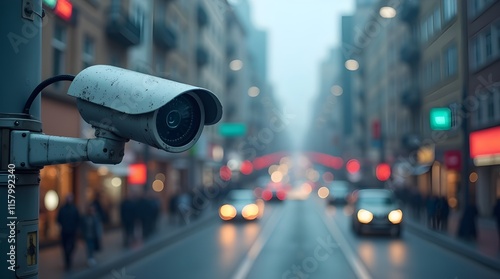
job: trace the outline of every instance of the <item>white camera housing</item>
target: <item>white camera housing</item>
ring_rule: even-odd
[[[95,65],[85,69],[78,74],[72,82],[68,90],[68,95],[76,97],[76,104],[83,119],[96,128],[107,130],[121,138],[130,139],[150,145],[169,152],[182,152],[193,146],[199,138],[204,126],[217,123],[222,118],[222,105],[216,96],[208,90],[173,81],[112,66],[102,65]]]

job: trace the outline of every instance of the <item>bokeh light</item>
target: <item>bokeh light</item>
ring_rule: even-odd
[[[59,201],[59,197],[57,193],[53,190],[50,190],[45,194],[44,199],[44,203],[45,207],[48,211],[52,211],[56,209],[58,207]]]

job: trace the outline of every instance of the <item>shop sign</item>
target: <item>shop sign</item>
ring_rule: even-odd
[[[471,158],[475,158],[479,156],[485,156],[500,155],[500,126],[496,127],[473,132],[470,135],[470,154]]]
[[[421,164],[425,165],[429,165],[433,163],[435,159],[435,149],[434,145],[429,145],[431,146],[423,146],[418,150],[417,155],[418,163]]]
[[[448,170],[453,170],[460,171],[461,169],[461,152],[458,150],[449,150],[451,151],[446,151],[444,154],[444,161],[445,165]]]

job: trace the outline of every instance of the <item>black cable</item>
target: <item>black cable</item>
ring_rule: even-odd
[[[45,88],[53,83],[66,80],[67,81],[73,81],[75,77],[74,75],[58,75],[47,79],[43,81],[33,90],[25,104],[23,112],[28,115],[32,104],[35,99],[41,92]]]

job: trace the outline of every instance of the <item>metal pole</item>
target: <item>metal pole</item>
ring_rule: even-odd
[[[31,117],[22,113],[23,107],[30,93],[39,84],[41,77],[41,47],[42,5],[41,0],[17,0],[15,1],[4,1],[0,13],[0,61],[2,61],[0,79],[2,100],[0,104],[0,141],[1,145],[0,178],[0,278],[4,279],[15,278],[38,278],[38,233],[39,199],[39,169],[26,169],[11,163],[11,131],[22,130],[41,132],[40,111],[40,98],[36,99],[31,108]]]
[[[469,69],[468,42],[468,16],[466,6],[467,8],[467,0],[460,1],[461,5],[462,29],[463,30],[462,39],[463,54],[461,58],[463,65],[462,97],[462,103],[464,103],[467,98],[469,94]],[[469,134],[470,130],[469,125],[469,120],[470,119],[466,118],[462,120],[463,144],[463,168],[462,172],[463,174],[462,180],[463,191],[463,198],[466,207],[471,200],[470,193],[470,186],[469,175],[471,171],[470,144]]]

